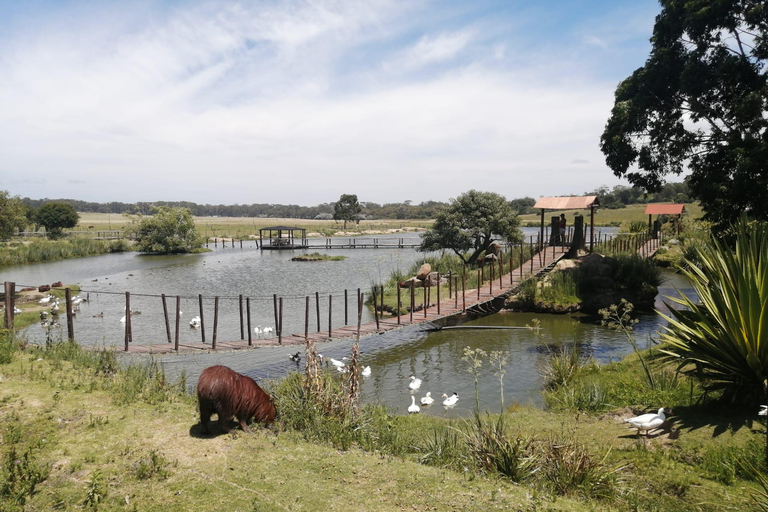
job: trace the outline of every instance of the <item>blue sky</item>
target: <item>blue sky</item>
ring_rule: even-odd
[[[471,188],[497,192],[509,198],[580,193],[605,185],[627,184],[613,177],[597,147],[612,104],[614,87],[647,59],[654,19],[660,9],[657,1],[388,1],[154,1],[0,0],[0,188],[21,196],[110,201],[186,200],[201,203],[289,203],[309,205],[335,201],[343,193],[356,193],[362,202],[445,201]]]

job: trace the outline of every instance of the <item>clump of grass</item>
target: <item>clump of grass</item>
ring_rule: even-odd
[[[466,444],[459,430],[446,425],[442,425],[434,428],[426,435],[424,436],[418,449],[421,454],[419,461],[423,464],[431,466],[454,469],[458,469],[465,465],[468,458],[468,452]]]
[[[580,351],[578,345],[566,345],[557,352],[552,353],[550,357],[547,361],[542,372],[545,382],[545,388],[551,390],[571,384],[583,366],[580,361]]]
[[[536,459],[532,449],[533,441],[530,437],[519,435],[513,436],[507,431],[504,421],[504,415],[499,415],[495,421],[490,418],[484,418],[476,412],[473,426],[466,435],[466,439],[469,449],[477,464],[482,470],[502,476],[516,483],[522,482],[530,478],[536,471]]]
[[[141,458],[133,465],[134,473],[137,479],[142,480],[146,480],[154,478],[167,479],[170,475],[169,467],[170,463],[163,455],[155,450],[151,450],[147,456]]]
[[[108,241],[85,238],[69,238],[62,240],[38,240],[25,244],[0,247],[0,266],[25,264],[30,263],[52,261],[126,251],[131,250],[131,243],[125,240]]]
[[[540,290],[540,294],[543,301],[558,306],[570,306],[580,303],[577,281],[572,272],[557,271],[550,274],[544,282]]]
[[[324,254],[317,252],[301,255],[291,258],[291,261],[342,261],[347,257],[338,255],[334,256]]]
[[[86,487],[86,495],[83,504],[84,508],[91,510],[97,510],[100,504],[106,499],[108,490],[107,486],[100,471],[95,469],[90,475],[90,479]]]
[[[601,499],[610,499],[616,495],[618,488],[618,475],[622,467],[610,467],[605,464],[606,456],[600,461],[582,445],[571,439],[552,439],[544,443],[540,469],[541,474],[540,478],[544,487],[559,495],[576,495]]]

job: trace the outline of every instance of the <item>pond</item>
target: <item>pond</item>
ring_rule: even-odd
[[[272,292],[286,296],[286,322],[295,324],[292,332],[302,331],[305,295],[318,291],[324,296],[334,293],[334,324],[343,323],[343,289],[350,289],[350,304],[357,287],[365,288],[388,277],[392,270],[404,270],[424,255],[408,249],[336,250],[332,253],[348,256],[344,262],[290,263],[293,253],[221,247],[200,255],[149,257],[128,253],[2,269],[0,278],[28,286],[59,281],[79,284],[91,293],[90,302],[84,303],[76,321],[76,338],[82,343],[122,345],[124,292],[130,290],[132,309],[143,311],[133,321],[135,343],[162,342],[165,338],[161,301],[154,295],[182,296],[183,319],[182,341],[200,343],[199,334],[186,326],[189,318],[197,313],[196,294],[223,296],[219,329],[220,339],[240,339],[237,297],[240,293],[252,297],[253,325],[274,325]],[[410,403],[409,376],[414,375],[424,381],[415,395],[417,400],[429,390],[437,402],[421,413],[453,417],[467,414],[474,405],[474,383],[462,358],[464,347],[511,352],[504,379],[505,402],[543,406],[541,370],[552,349],[573,343],[602,363],[620,359],[633,350],[626,338],[581,315],[558,315],[499,313],[465,324],[524,327],[539,319],[541,329],[481,330],[468,329],[427,332],[424,326],[412,326],[361,339],[362,364],[372,366],[372,375],[362,382],[363,401],[382,403],[403,414]],[[173,379],[184,371],[191,387],[204,367],[223,363],[262,382],[300,367],[288,359],[288,354],[302,348],[277,347],[233,352],[169,355],[158,358]],[[479,382],[481,408],[493,411],[500,410],[499,383],[486,364]],[[656,309],[664,309],[662,297],[676,294],[675,288],[691,294],[690,285],[673,272],[665,272],[665,281],[657,298]],[[654,314],[641,316],[635,328],[639,346],[644,347],[657,331],[661,317]],[[328,357],[340,358],[350,353],[350,339],[319,344],[318,351]],[[459,403],[452,409],[442,408],[440,394],[459,393]],[[44,339],[43,329],[36,325],[28,329],[27,336],[34,340]],[[322,320],[327,328],[327,309]],[[363,322],[371,318],[366,309]]]

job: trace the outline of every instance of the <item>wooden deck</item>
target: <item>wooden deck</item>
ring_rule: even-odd
[[[479,289],[465,289],[464,300],[468,312],[491,303],[499,297],[507,295],[532,276],[544,272],[563,256],[567,249],[560,247],[548,247],[546,250],[535,254],[533,259],[525,262],[500,278],[497,275],[493,282],[488,282]],[[429,322],[442,321],[447,318],[464,313],[461,293],[459,289],[458,297],[442,298],[439,305],[435,304],[423,310],[410,314],[400,316],[399,323],[397,316],[389,316],[379,320],[378,327],[375,321],[363,324],[360,329],[361,337],[388,331],[411,325]],[[270,346],[288,346],[303,345],[305,341],[304,333],[282,335],[281,341],[276,337],[265,339],[254,339],[250,346],[247,340],[217,341],[215,351],[239,350]],[[333,340],[354,338],[357,334],[357,325],[340,327],[331,331],[312,332],[307,336],[317,343]],[[173,343],[159,344],[130,344],[127,352],[139,354],[167,354],[176,352]],[[179,344],[178,353],[200,353],[214,351],[211,343]],[[104,347],[91,347],[98,350]],[[407,301],[404,294],[403,301]]]

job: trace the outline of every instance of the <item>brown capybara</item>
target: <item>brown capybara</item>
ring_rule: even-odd
[[[240,374],[225,366],[217,365],[205,369],[200,375],[197,386],[197,392],[202,426],[206,432],[210,432],[209,426],[210,418],[214,412],[218,414],[219,422],[225,432],[230,432],[229,422],[232,417],[236,417],[243,431],[250,432],[248,424],[252,418],[259,422],[269,424],[275,419],[276,409],[272,399],[252,378]]]

